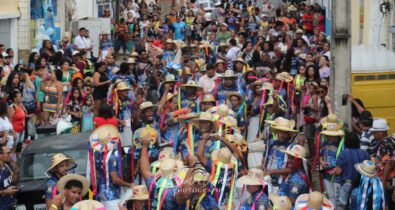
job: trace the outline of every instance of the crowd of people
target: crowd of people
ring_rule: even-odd
[[[1,80],[0,125],[0,209],[12,209],[16,202],[19,169],[16,163],[21,151],[33,141],[40,141],[34,134],[34,126],[58,125],[59,120],[70,118],[71,128],[66,133],[91,132],[88,151],[88,173],[86,177],[68,172],[76,167],[74,159],[63,154],[54,155],[45,174],[49,177],[45,191],[46,205],[49,210],[67,209],[165,209],[275,209],[279,210],[302,209],[394,209],[395,137],[388,135],[389,128],[385,119],[373,117],[360,100],[348,95],[347,99],[353,108],[351,125],[347,125],[337,113],[328,94],[330,75],[330,43],[325,33],[325,10],[318,4],[310,5],[303,1],[286,1],[273,5],[269,1],[223,0],[208,15],[199,4],[191,2],[173,8],[169,14],[162,14],[160,2],[147,3],[143,0],[139,3],[126,0],[120,7],[119,19],[112,18],[112,32],[100,34],[99,50],[95,58],[88,29],[65,33],[58,44],[45,39],[41,49],[31,52],[27,63],[17,62],[12,49],[0,44],[0,76]],[[104,17],[114,17],[107,9]]]

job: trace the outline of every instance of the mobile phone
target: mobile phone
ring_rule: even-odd
[[[343,94],[342,99],[342,106],[348,105],[347,104],[348,94]]]
[[[20,185],[16,187],[18,190],[22,189],[24,186],[25,185]]]

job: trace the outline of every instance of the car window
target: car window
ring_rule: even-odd
[[[38,153],[36,154],[27,154],[21,158],[22,162],[21,169],[21,175],[20,180],[23,181],[39,179],[46,178],[45,171],[50,167],[51,163],[51,158],[55,153]],[[71,172],[81,174],[86,174],[87,162],[87,151],[83,150],[76,150],[74,151],[64,151],[64,154],[69,157],[73,157],[77,164],[77,167]]]

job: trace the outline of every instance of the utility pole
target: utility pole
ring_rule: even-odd
[[[349,128],[351,128],[351,105],[349,102],[346,106],[342,106],[342,98],[343,94],[351,94],[351,34],[350,30],[351,26],[351,1],[345,0],[332,0],[331,14],[332,20],[331,49],[331,63],[330,86],[330,95],[333,101],[334,110],[337,115],[348,124]]]

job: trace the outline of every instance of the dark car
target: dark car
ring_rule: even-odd
[[[85,176],[87,169],[88,142],[90,133],[82,133],[78,134],[73,134],[55,135],[36,140],[31,144],[25,148],[21,155],[21,158],[17,161],[20,168],[20,180],[18,186],[23,186],[17,196],[18,203],[17,210],[42,210],[46,209],[45,204],[45,198],[44,194],[46,183],[48,179],[45,173],[51,164],[51,157],[57,153],[64,153],[66,156],[71,157],[76,161],[77,166],[73,173],[77,173]]]

